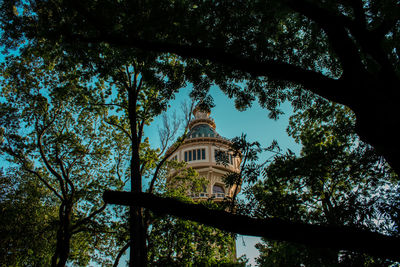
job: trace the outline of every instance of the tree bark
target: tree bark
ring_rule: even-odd
[[[59,229],[57,230],[56,241],[56,251],[52,257],[52,261],[51,265],[54,267],[61,267],[65,266],[69,256],[70,252],[70,245],[72,233],[71,225],[72,205],[68,203],[63,203],[60,207],[59,215],[60,213],[59,222]]]
[[[130,255],[129,266],[132,267],[147,266],[147,259],[146,236],[147,231],[143,219],[143,208],[138,205],[131,205],[130,208]],[[137,128],[137,120],[136,107],[137,95],[139,88],[134,89],[129,87],[128,94],[129,116],[132,139],[132,153],[130,166],[131,172],[131,193],[141,194],[142,190],[142,178],[140,168],[140,158],[139,154],[140,146],[140,140]]]
[[[129,241],[119,252],[114,262],[113,267],[118,267],[119,263],[119,261],[122,256],[125,252],[131,245]]]
[[[105,202],[112,204],[123,205],[133,205],[142,206],[149,209],[158,214],[170,214],[181,218],[190,220],[205,224],[227,231],[237,233],[242,235],[259,236],[264,238],[298,243],[316,247],[322,247],[334,249],[356,251],[366,253],[372,255],[396,260],[400,260],[400,256],[397,249],[400,247],[400,238],[392,237],[377,233],[344,226],[326,226],[287,221],[275,218],[257,219],[242,215],[236,215],[225,211],[208,209],[200,204],[190,204],[181,202],[171,198],[164,198],[146,193],[135,193],[111,191],[106,191],[103,196]]]
[[[144,226],[142,208],[138,206],[130,206],[130,239],[132,244],[130,248],[130,257],[129,266],[147,266],[147,260],[146,237],[146,230]]]

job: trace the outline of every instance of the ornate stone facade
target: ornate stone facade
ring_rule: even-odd
[[[171,155],[170,160],[185,161],[188,167],[191,167],[197,171],[201,177],[205,177],[209,181],[207,188],[204,188],[203,192],[198,194],[192,194],[192,197],[197,200],[207,199],[211,198],[218,202],[226,197],[232,197],[235,191],[235,187],[227,187],[223,181],[222,177],[229,172],[238,172],[240,167],[241,159],[238,157],[233,157],[232,153],[228,153],[231,142],[227,139],[222,137],[215,131],[216,125],[214,121],[210,116],[210,112],[201,111],[197,106],[193,112],[195,117],[189,126],[189,133],[185,141],[173,155]],[[220,163],[216,158],[221,154],[225,156],[226,160],[225,164]]]

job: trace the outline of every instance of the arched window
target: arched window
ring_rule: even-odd
[[[224,198],[225,196],[225,192],[223,186],[217,184],[213,186],[213,197],[218,198]]]

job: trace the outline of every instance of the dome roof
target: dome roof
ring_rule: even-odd
[[[211,110],[200,110],[199,107],[196,107],[193,112],[195,118],[190,122],[188,126],[189,128],[189,132],[186,137],[185,140],[186,143],[195,143],[207,141],[218,142],[216,143],[224,144],[229,146],[232,142],[228,139],[219,135],[215,129],[216,125],[214,121],[210,116]],[[171,146],[166,152],[171,151],[175,146]]]
[[[190,130],[187,136],[187,139],[197,138],[204,137],[211,137],[216,138],[225,139],[217,133],[215,129],[216,127],[214,120],[210,117],[211,111],[212,110],[204,110],[200,109],[199,105],[194,109],[193,114],[195,116],[194,120],[190,122],[189,127]]]
[[[191,138],[206,137],[221,137],[215,130],[213,127],[208,124],[198,124],[194,126],[193,126],[190,131],[187,138]]]

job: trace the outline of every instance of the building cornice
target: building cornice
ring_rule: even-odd
[[[193,138],[189,138],[185,139],[178,149],[177,148],[177,152],[180,148],[189,144],[194,144],[198,143],[207,144],[213,144],[217,143],[222,144],[228,146],[229,146],[233,143],[228,139],[227,139],[220,137],[197,137]],[[173,144],[167,149],[166,154],[169,154],[174,148],[175,150],[175,144]]]
[[[206,124],[210,126],[215,130],[216,129],[216,125],[213,119],[209,118],[202,118],[200,119],[196,119],[190,122],[189,125],[189,129],[191,129],[197,125],[204,124]]]

